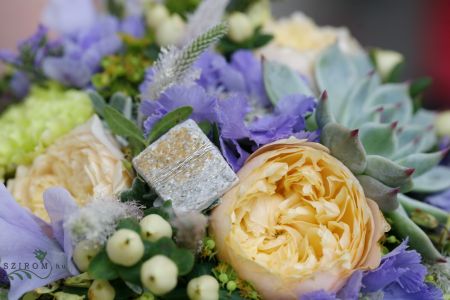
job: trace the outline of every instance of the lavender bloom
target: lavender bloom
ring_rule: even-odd
[[[317,133],[305,133],[305,117],[313,111],[316,105],[314,98],[301,95],[291,95],[281,99],[271,113],[267,113],[269,103],[263,83],[261,63],[248,51],[240,51],[234,54],[230,64],[219,54],[207,51],[203,54],[194,65],[201,70],[200,78],[191,86],[176,85],[168,89],[155,101],[145,100],[141,105],[141,111],[147,118],[143,125],[147,135],[155,123],[167,113],[181,106],[192,106],[194,111],[192,118],[196,121],[207,121],[218,124],[220,131],[220,145],[224,156],[235,171],[240,169],[250,152],[261,146],[279,139],[295,136],[312,140],[317,139]],[[154,69],[148,69],[146,79],[140,87],[141,94],[145,95],[152,81],[154,73]],[[264,110],[265,115],[254,118],[255,111]]]
[[[369,293],[382,290],[384,294],[384,299],[419,299],[424,300],[442,299],[442,292],[436,287],[430,284],[424,282],[427,271],[426,267],[421,264],[421,257],[415,250],[406,250],[407,246],[407,239],[401,245],[383,257],[380,266],[376,269],[365,274],[362,280],[363,287],[362,292]]]
[[[335,300],[337,299],[335,295],[336,294],[329,293],[323,290],[319,290],[309,293],[305,294],[299,298],[301,299],[299,300]]]
[[[431,196],[428,197],[424,200],[427,202],[448,212],[450,212],[450,189],[447,190],[441,193]]]
[[[252,134],[252,138],[257,144],[262,145],[269,143],[282,138],[286,138],[304,129],[305,127],[305,116],[311,113],[314,109],[316,105],[314,98],[301,95],[293,95],[283,98],[278,102],[273,114],[256,119],[249,127]]]
[[[85,87],[90,81],[91,76],[99,69],[102,58],[118,51],[121,46],[121,41],[117,33],[119,30],[119,24],[117,20],[111,16],[100,16],[88,29],[77,32],[63,38],[62,42],[65,54],[61,57],[49,57],[44,60],[43,67],[45,74],[49,77],[66,85],[81,88]]]
[[[143,38],[145,34],[145,25],[144,21],[142,17],[136,16],[129,16],[124,19],[120,24],[120,32],[130,35],[136,38]]]
[[[195,67],[199,68],[202,72],[198,83],[209,91],[221,91],[227,93],[240,93],[248,98],[248,102],[254,106],[267,107],[271,105],[266,94],[264,86],[261,61],[254,56],[251,51],[241,50],[234,53],[229,64],[224,57],[211,51],[205,52],[196,63]]]
[[[79,0],[75,1],[71,0],[51,0],[44,9],[42,21],[46,26],[59,33],[66,35],[72,34],[81,30],[87,30],[95,21],[96,15],[95,8],[91,0]]]
[[[14,73],[10,83],[11,90],[15,97],[19,98],[23,98],[28,94],[30,87],[30,81],[26,74],[22,72],[18,72]]]
[[[50,225],[34,216],[26,209],[20,206],[11,196],[4,185],[0,184],[0,240],[0,255],[3,269],[7,272],[10,282],[9,299],[19,299],[24,293],[58,280],[78,273],[71,261],[71,251],[68,246],[72,244],[69,236],[65,236],[61,221],[62,212],[67,213],[75,208],[75,204],[66,191],[62,189],[52,189],[46,196],[46,206],[53,222]],[[20,268],[13,269],[9,266],[14,262]],[[20,263],[24,266],[26,262],[31,267],[20,267]],[[56,265],[68,267],[66,268],[56,268]],[[65,253],[63,249],[67,249],[69,253]]]

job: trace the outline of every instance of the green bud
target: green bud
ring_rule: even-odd
[[[411,218],[415,223],[424,228],[433,229],[438,227],[439,223],[435,217],[428,213],[418,210],[411,212]]]
[[[233,292],[235,289],[236,291],[237,285],[235,281],[229,281],[226,286],[227,290],[231,292]]]
[[[214,249],[216,245],[215,246],[215,241],[211,239],[208,239],[205,243],[205,247],[208,249],[212,250]]]
[[[228,274],[222,273],[221,273],[218,278],[221,283],[227,283],[229,280],[228,276],[226,275]]]

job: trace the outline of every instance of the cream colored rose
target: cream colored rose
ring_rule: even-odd
[[[95,116],[86,123],[76,128],[66,135],[60,138],[43,153],[34,160],[31,166],[19,166],[14,179],[8,181],[8,188],[12,194],[22,206],[27,207],[34,213],[45,220],[49,220],[44,206],[43,193],[47,188],[58,186],[66,188],[72,195],[79,205],[83,205],[93,196],[104,196],[116,194],[130,185],[130,177],[122,164],[123,156],[119,146],[110,133],[105,130],[99,118]]]
[[[242,279],[249,281],[265,299],[298,299],[302,294],[321,289],[332,292],[338,291],[355,270],[376,268],[380,263],[381,251],[378,241],[389,228],[375,202],[365,198],[362,187],[352,173],[339,161],[330,155],[328,149],[319,144],[291,138],[267,145],[254,153],[239,172],[240,183],[226,194],[222,199],[222,203],[212,213],[210,230],[216,242],[219,258],[232,266]]]
[[[299,12],[295,12],[291,17],[270,22],[265,26],[265,31],[274,34],[274,40],[256,53],[260,54],[269,60],[280,62],[288,66],[304,75],[311,80],[313,79],[313,67],[316,59],[321,52],[336,42],[344,53],[353,54],[361,52],[362,50],[359,44],[350,34],[346,28],[324,27],[318,27],[310,18]]]

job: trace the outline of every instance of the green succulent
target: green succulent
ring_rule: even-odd
[[[383,211],[398,237],[409,238],[409,244],[429,260],[435,261],[443,258],[430,239],[437,229],[436,221],[440,229],[444,226],[449,215],[445,211],[406,196],[402,193],[411,192],[436,192],[450,187],[450,168],[436,166],[445,155],[445,151],[428,153],[435,145],[437,140],[433,130],[434,114],[422,109],[414,111],[412,97],[416,98],[424,86],[422,81],[417,84],[403,83],[393,83],[383,84],[368,56],[363,53],[356,55],[346,55],[334,44],[320,55],[315,66],[315,78],[318,90],[323,91],[314,115],[308,119],[311,129],[321,129],[321,142],[330,149],[332,155],[344,163],[355,175],[360,182],[367,197],[375,200]],[[285,96],[291,94],[317,95],[306,81],[290,68],[272,61],[264,61],[264,84],[270,100],[274,104]],[[425,234],[426,229],[431,235]],[[437,244],[441,250],[442,245]]]
[[[338,158],[354,173],[361,184],[366,195],[377,202],[379,206],[392,221],[394,230],[402,237],[410,239],[410,244],[427,258],[433,260],[442,258],[428,237],[417,224],[424,228],[430,224],[430,220],[439,220],[444,224],[448,216],[447,213],[418,201],[399,194],[414,191],[423,191],[425,184],[428,191],[435,191],[449,185],[442,183],[442,179],[449,178],[448,168],[436,167],[447,151],[429,152],[437,142],[433,127],[434,113],[421,109],[415,112],[410,94],[411,83],[382,83],[379,75],[373,71],[373,66],[366,55],[354,56],[346,55],[336,46],[332,46],[321,54],[315,66],[315,73],[318,90],[325,91],[320,98],[316,112],[316,120],[320,130],[322,143],[330,149],[332,155]]]

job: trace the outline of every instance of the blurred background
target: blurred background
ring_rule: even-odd
[[[300,10],[310,16],[320,25],[346,26],[362,45],[368,47],[374,46],[399,51],[405,55],[407,63],[403,73],[403,78],[415,78],[426,75],[433,78],[433,86],[426,98],[426,107],[438,109],[450,108],[450,0],[435,0],[431,1],[423,0],[379,0],[375,1],[363,0],[275,0],[273,4],[274,15],[278,17],[287,16],[295,10]],[[0,0],[0,48],[14,49],[17,41],[25,38],[33,33],[39,21],[46,0]]]

